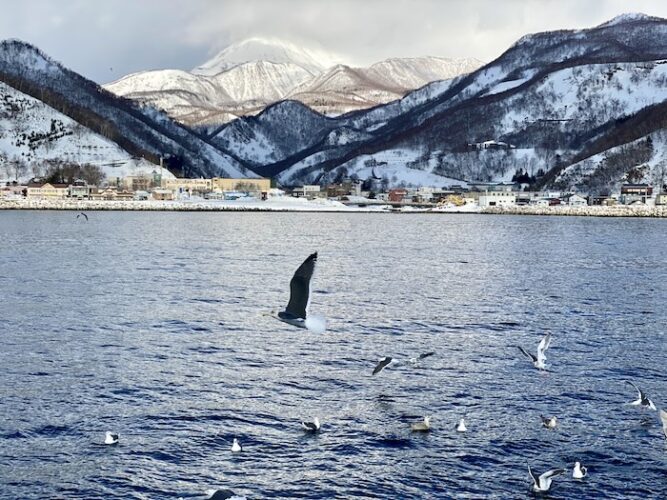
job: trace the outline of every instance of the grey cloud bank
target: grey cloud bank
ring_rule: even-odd
[[[229,44],[251,36],[277,37],[308,46],[328,50],[350,64],[365,65],[391,57],[423,56],[472,57],[487,61],[494,59],[524,34],[559,29],[591,27],[629,10],[667,18],[667,2],[660,0],[638,0],[631,3],[619,0],[471,0],[465,1],[401,0],[109,0],[102,2],[91,0],[0,0],[0,38],[18,38],[33,44],[74,70],[100,83],[106,83],[132,72],[160,68],[192,69]]]

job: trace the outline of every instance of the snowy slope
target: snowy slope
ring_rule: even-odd
[[[313,74],[298,64],[287,62],[277,63],[260,60],[241,64],[216,75],[212,80],[230,97],[237,109],[242,109],[245,102],[260,102],[264,106],[282,99],[293,88],[305,80],[311,78]]]
[[[8,178],[13,178],[15,171],[9,164],[19,162],[24,165],[19,180],[25,180],[31,177],[45,175],[49,162],[61,162],[79,164],[91,164],[97,166],[108,176],[115,176],[142,173],[149,173],[157,167],[143,160],[137,160],[113,142],[97,134],[73,120],[36,99],[26,95],[0,82],[0,165],[9,166],[9,172],[0,170],[0,176],[4,175]],[[170,172],[164,171],[165,178],[171,176]]]

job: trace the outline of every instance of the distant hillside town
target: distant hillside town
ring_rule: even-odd
[[[427,186],[391,188],[377,176],[363,180],[348,177],[327,185],[303,185],[282,189],[272,186],[272,180],[265,178],[252,179],[240,178],[179,178],[161,175],[156,169],[152,173],[106,178],[97,185],[80,178],[65,182],[60,179],[33,178],[24,183],[5,180],[0,187],[0,199],[9,200],[25,199],[30,200],[163,201],[204,200],[266,200],[270,198],[297,198],[305,200],[330,200],[349,206],[384,206],[388,208],[415,207],[467,207],[481,210],[492,207],[533,206],[541,207],[564,206],[573,207],[595,205],[605,206],[628,205],[660,206],[667,205],[667,184],[656,189],[648,184],[624,183],[618,192],[595,196],[555,190],[530,190],[530,185],[519,182],[501,182],[467,183],[440,188]]]

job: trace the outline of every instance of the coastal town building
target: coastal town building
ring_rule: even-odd
[[[93,188],[90,195],[90,199],[95,200],[113,201],[116,200],[132,200],[134,197],[134,193],[130,191],[125,191],[112,186],[109,186],[104,188]]]
[[[65,184],[58,184],[35,182],[29,182],[26,188],[26,197],[32,199],[63,199],[67,198],[69,185]]]
[[[247,179],[231,178],[212,178],[211,183],[212,191],[224,192],[235,191],[249,193],[264,193],[264,196],[271,190],[271,180],[267,178],[251,178]]]
[[[299,197],[304,197],[310,199],[326,197],[326,191],[322,191],[321,186],[319,185],[303,185],[292,190],[292,196]]]
[[[488,191],[486,192],[477,193],[478,195],[477,202],[480,208],[484,208],[498,206],[512,206],[516,204],[516,194],[511,191]]]
[[[85,180],[81,179],[76,179],[72,184],[68,186],[68,197],[81,200],[86,199],[90,199],[91,197],[92,186],[89,186]]]
[[[169,190],[175,193],[184,193],[200,195],[211,192],[213,189],[213,184],[212,179],[203,179],[175,178],[173,179],[162,179],[161,186],[162,190]]]
[[[563,202],[569,206],[587,206],[588,204],[587,199],[577,194],[570,194],[563,196]]]
[[[621,187],[621,193],[619,199],[620,203],[628,205],[635,203],[647,204],[648,200],[652,197],[653,187],[647,184],[623,184]]]

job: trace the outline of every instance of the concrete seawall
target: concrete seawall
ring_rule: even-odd
[[[540,215],[563,216],[583,216],[606,217],[647,217],[662,218],[667,217],[667,206],[621,205],[614,206],[582,206],[578,207],[562,206],[515,206],[491,207],[483,210],[482,213],[490,214],[509,215]]]

